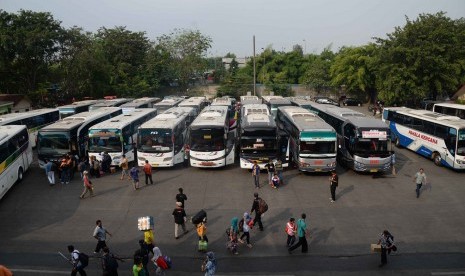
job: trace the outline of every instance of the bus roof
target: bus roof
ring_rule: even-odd
[[[251,114],[247,115],[241,119],[241,128],[244,129],[250,127],[257,128],[255,127],[262,128],[271,128],[276,129],[276,124],[272,116],[268,114],[259,113]]]
[[[241,102],[245,100],[259,100],[259,97],[258,96],[246,95],[242,95],[244,96],[240,96],[240,100]]]
[[[96,104],[103,101],[104,100],[85,100],[81,101],[77,101],[72,103],[72,104],[60,106],[58,107],[59,111],[61,109],[73,108],[83,106],[88,106]]]
[[[450,127],[459,128],[465,128],[465,120],[455,116],[452,116],[427,110],[418,110],[405,107],[388,107],[384,110],[390,111],[394,111],[398,113],[407,115],[421,119],[436,123]]]
[[[232,106],[233,104],[233,100],[231,98],[227,97],[222,97],[220,98],[215,98],[211,104],[211,106]]]
[[[4,143],[10,137],[23,130],[23,129],[27,129],[25,125],[8,125],[6,126],[0,126],[0,143]]]
[[[465,105],[461,104],[451,103],[444,102],[442,103],[435,103],[434,106],[440,106],[453,108],[465,110]]]
[[[59,110],[57,109],[48,108],[44,109],[41,109],[31,110],[27,112],[17,113],[12,113],[0,115],[0,125],[3,125],[9,123],[9,122],[18,120],[34,116],[45,114],[52,112],[56,112]]]
[[[270,113],[269,109],[268,109],[267,105],[263,104],[249,104],[244,106],[243,105],[241,115],[242,117],[246,116],[250,114],[264,114],[269,115]]]
[[[332,126],[331,126],[322,119],[313,113],[304,108],[295,106],[284,106],[282,107],[278,107],[278,110],[282,112],[289,120],[293,122],[296,127],[301,131],[322,130],[330,130],[335,132]]]
[[[194,112],[194,108],[190,107],[175,107],[169,109],[163,113],[158,115],[150,120],[142,124],[139,128],[153,128],[172,129],[188,116],[190,113]]]
[[[90,108],[95,107],[112,107],[114,106],[123,104],[128,102],[132,100],[133,99],[127,98],[117,98],[115,99],[110,99],[102,101],[91,106]]]
[[[137,99],[136,99],[130,102],[125,103],[120,106],[121,108],[125,108],[138,107],[145,104],[150,103],[155,103],[160,101],[160,98],[152,97],[145,97]]]
[[[139,108],[141,109],[137,109],[132,112],[128,114],[123,114],[119,115],[90,127],[90,130],[97,129],[121,129],[128,125],[134,121],[139,119],[152,113],[156,113],[156,109],[150,108]]]
[[[251,104],[261,104],[263,103],[262,99],[258,98],[257,96],[255,99],[245,99],[241,101],[241,105],[243,106]]]
[[[224,127],[228,116],[228,106],[209,106],[203,109],[203,110],[192,123],[191,126],[192,128],[199,127],[211,126],[218,127]]]
[[[79,113],[65,118],[47,126],[38,131],[43,131],[70,130],[88,121],[92,121],[96,119],[111,113],[121,110],[119,107],[104,107],[96,110]]]
[[[169,97],[171,98],[165,98],[161,101],[157,103],[153,106],[159,106],[174,105],[178,104],[184,100],[185,99],[179,98]]]
[[[178,106],[188,106],[186,107],[195,106],[199,106],[206,101],[204,97],[194,97],[186,99],[181,102],[180,102]]]
[[[274,95],[272,96],[262,96],[263,101],[266,103],[270,101],[272,99],[285,99],[281,96]]]
[[[280,97],[282,98],[271,98],[268,102],[268,103],[273,104],[284,104],[291,105],[291,102],[287,99]]]

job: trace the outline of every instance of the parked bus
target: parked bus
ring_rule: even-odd
[[[190,107],[194,108],[195,114],[196,116],[205,108],[206,104],[206,98],[204,97],[192,97],[182,101],[178,106],[181,107]]]
[[[88,152],[89,158],[95,156],[97,160],[102,161],[102,152],[107,152],[112,159],[111,166],[119,166],[123,155],[125,155],[129,162],[136,160],[136,151],[135,147],[137,139],[137,131],[140,126],[157,115],[156,109],[150,108],[139,108],[128,114],[122,114],[94,125],[88,131],[89,138],[88,145]]]
[[[124,104],[131,101],[133,99],[125,98],[117,98],[113,99],[108,99],[95,104],[90,106],[89,109],[89,111],[91,111],[99,109],[103,107],[119,107]]]
[[[155,104],[154,106],[157,110],[158,114],[161,114],[167,110],[173,107],[177,107],[184,99],[183,98],[173,97],[165,97],[163,100]]]
[[[33,160],[32,148],[29,142],[27,128],[23,125],[9,125],[5,126],[0,126],[0,200],[4,196],[11,187],[17,182],[23,180],[23,174],[27,171]]]
[[[285,106],[290,106],[292,105],[290,101],[280,96],[264,96],[265,102],[264,102],[268,107],[274,119],[276,119],[276,116],[278,107]]]
[[[59,113],[58,109],[39,109],[21,113],[12,113],[8,114],[0,115],[0,125],[24,125],[27,127],[29,135],[29,141],[32,148],[35,148],[36,146],[37,135],[39,130],[44,127],[59,120]]]
[[[284,106],[278,108],[276,120],[279,129],[285,132],[288,139],[287,148],[285,152],[289,154],[289,158],[286,158],[295,164],[299,170],[310,172],[323,172],[334,171],[336,168],[337,142],[337,134],[333,127],[311,112],[304,108],[293,106]]]
[[[224,106],[228,107],[229,121],[229,126],[230,130],[232,130],[236,131],[237,125],[238,114],[238,110],[236,110],[235,101],[236,100],[228,96],[223,96],[225,97],[215,98],[211,104],[211,106]]]
[[[255,96],[240,96],[241,107],[242,106],[249,104],[261,104],[264,102],[259,97]]]
[[[294,97],[291,101],[291,103],[293,106],[297,106],[305,109],[308,110],[313,113],[317,113],[315,111],[312,107],[313,102],[308,100],[298,98]]]
[[[70,152],[80,157],[86,156],[86,147],[88,139],[88,131],[91,126],[121,114],[122,112],[120,108],[116,107],[106,107],[95,110],[81,113],[71,116],[42,128],[38,133],[38,138],[37,147],[39,163],[40,167],[43,168],[45,159],[48,159],[54,162],[56,162],[64,155]]]
[[[256,160],[261,169],[265,169],[265,165],[271,160],[274,164],[277,160],[278,147],[277,140],[277,130],[275,122],[270,114],[266,105],[262,104],[249,104],[242,107],[241,117],[239,131],[239,146],[240,168],[251,169],[254,162]]]
[[[58,107],[59,113],[59,118],[61,119],[83,112],[89,111],[89,107],[102,101],[103,100],[85,100],[81,101],[77,101],[71,104]]]
[[[316,103],[312,103],[311,107],[315,113],[335,129],[338,135],[338,152],[337,157],[340,164],[350,168],[358,172],[385,172],[391,170],[391,157],[393,153],[391,148],[390,139],[390,129],[380,120],[366,116],[362,113],[354,111],[350,109]]]
[[[458,117],[462,119],[465,119],[465,105],[452,103],[435,103],[433,107],[433,112],[435,112]]]
[[[161,99],[160,98],[152,97],[145,97],[137,99],[136,99],[130,102],[125,103],[120,106],[122,109],[123,114],[127,114],[133,111],[138,108],[153,108],[156,103],[161,101]]]
[[[399,147],[404,147],[433,160],[436,165],[440,165],[458,170],[465,170],[465,121],[455,116],[451,116],[424,110],[418,110],[402,107],[391,107],[383,109],[383,120],[388,123],[391,130],[392,140]]]
[[[174,107],[157,116],[141,125],[137,133],[138,148],[137,153],[139,166],[144,166],[146,159],[152,167],[172,167],[184,161],[184,145],[186,144],[189,124],[192,122],[196,110],[192,107]]]
[[[235,131],[230,131],[229,124],[229,108],[226,106],[209,106],[204,109],[189,127],[190,164],[192,167],[222,167],[234,163],[235,155]]]

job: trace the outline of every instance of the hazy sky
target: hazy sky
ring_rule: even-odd
[[[457,19],[465,16],[465,0],[459,0],[290,0],[285,1],[277,0],[169,0],[165,1],[153,0],[0,0],[0,8],[9,12],[16,12],[20,9],[51,12],[55,19],[62,21],[64,27],[78,26],[87,31],[95,32],[100,27],[126,26],[130,31],[145,31],[150,39],[154,40],[162,34],[168,34],[176,28],[197,29],[203,34],[211,37],[213,41],[209,55],[221,56],[229,52],[234,53],[239,57],[253,55],[252,36],[256,36],[256,50],[258,55],[266,47],[271,45],[275,50],[288,51],[296,44],[300,44],[306,52],[320,53],[323,48],[331,44],[334,51],[345,45],[362,45],[372,41],[371,37],[385,37],[386,33],[392,33],[395,27],[405,25],[405,15],[414,20],[420,13],[434,13],[444,10],[450,18]]]

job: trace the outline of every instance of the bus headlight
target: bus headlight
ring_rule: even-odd
[[[144,162],[145,162],[146,159],[143,157],[138,157],[138,160]]]
[[[173,160],[172,159],[172,157],[167,157],[162,160],[165,162]]]
[[[327,167],[335,167],[336,166],[336,162],[332,162],[332,163],[327,164]]]
[[[465,165],[465,160],[456,160],[457,164],[463,165],[464,163]]]

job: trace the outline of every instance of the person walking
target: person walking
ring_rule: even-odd
[[[280,185],[284,185],[283,172],[283,167],[282,162],[279,158],[276,162],[275,167],[275,169],[280,181]]]
[[[69,184],[69,171],[68,162],[69,156],[65,155],[62,159],[60,165],[61,177],[60,175],[61,180],[61,184]]]
[[[51,186],[55,185],[55,178],[54,163],[47,159],[45,160],[46,164],[44,168],[45,168],[46,175],[48,179],[49,183],[50,187]],[[55,167],[56,169],[56,164]]]
[[[295,222],[295,220],[292,216],[286,224],[285,233],[286,231],[287,236],[287,240],[286,244],[288,248],[292,246],[295,242],[295,236],[297,232],[297,228]]]
[[[102,266],[103,273],[101,274],[104,276],[118,276],[118,272],[117,270],[119,265],[118,264],[117,259],[120,259],[116,257],[110,252],[110,251],[108,247],[104,247],[103,250],[103,254],[101,262]]]
[[[172,214],[174,218],[175,226],[175,239],[179,239],[179,234],[178,236],[179,228],[181,226],[184,233],[185,234],[189,233],[188,232],[186,229],[185,223],[187,219],[186,216],[186,214],[183,208],[182,207],[182,203],[180,202],[176,202],[176,208],[174,209]]]
[[[244,243],[244,236],[246,239],[246,243],[247,247],[251,248],[253,247],[250,242],[250,227],[251,223],[253,223],[251,216],[250,217],[249,213],[245,212],[242,219],[242,229],[243,233],[239,239],[238,241],[241,243]],[[241,226],[241,223],[239,223],[239,226]]]
[[[110,155],[106,151],[102,153],[102,169],[104,172],[104,173],[108,174],[110,173],[110,169],[112,161],[112,159]]]
[[[197,232],[199,240],[199,241],[202,240],[207,242],[208,243],[207,230],[206,223],[207,221],[206,216],[200,223],[196,225]]]
[[[268,176],[268,181],[270,186],[273,186],[272,181],[273,176],[275,172],[275,166],[273,162],[271,161],[273,160],[269,160],[269,163],[265,165],[266,170],[267,168]]]
[[[144,240],[139,240],[139,249],[136,250],[134,254],[134,261],[133,272],[138,274],[134,274],[135,276],[144,275],[149,275],[148,267],[149,253],[149,252],[153,252],[153,249],[149,250]],[[143,272],[139,271],[143,270]]]
[[[338,188],[338,176],[336,172],[337,171],[332,171],[329,179],[330,185],[330,190],[331,196],[330,200],[332,204],[333,203],[336,201],[336,195],[335,197],[336,191],[337,186]]]
[[[84,189],[81,195],[80,194],[80,199],[83,199],[87,193],[88,192],[90,192],[90,197],[92,197],[94,196],[93,191],[93,187],[92,183],[89,179],[88,177],[88,173],[89,172],[85,171],[83,173],[83,183]]]
[[[153,258],[151,259],[156,268],[156,275],[165,275],[164,271],[168,269],[169,268],[167,263],[166,263],[161,251],[159,248],[160,247],[154,247],[153,252]]]
[[[85,266],[81,262],[79,259],[79,255],[80,253],[79,251],[75,249],[73,245],[68,245],[67,247],[69,252],[71,255],[70,261],[73,266],[71,273],[72,276],[73,276],[77,275],[78,271],[81,276],[85,276],[87,275],[84,269]]]
[[[102,248],[107,247],[106,242],[106,235],[107,233],[110,237],[112,236],[103,226],[101,220],[97,220],[96,223],[96,228],[94,229],[93,236],[98,241],[96,247],[94,251],[95,254],[99,253]]]
[[[131,177],[133,182],[133,186],[134,190],[140,189],[139,188],[139,170],[136,164],[131,168],[130,173],[130,177]]]
[[[258,161],[254,161],[252,168],[252,174],[254,181],[255,187],[256,189],[260,188],[259,175],[260,177],[260,168],[257,162]]]
[[[381,234],[377,244],[381,245],[381,262],[378,267],[382,267],[387,264],[387,252],[390,251],[395,248],[395,247],[392,235],[386,230],[384,230],[382,234]]]
[[[184,162],[184,167],[188,167],[189,165],[190,149],[189,143],[188,145],[187,143],[184,147],[184,159],[183,164]]]
[[[83,180],[84,175],[84,171],[87,171],[85,159],[87,158],[83,157],[82,157],[78,165],[78,170],[80,174],[80,179]]]
[[[125,175],[129,181],[131,178],[129,174],[129,162],[125,155],[123,153],[121,161],[119,166],[120,166],[122,171],[121,172],[121,176],[120,180],[124,180]]]
[[[150,165],[148,160],[145,160],[145,163],[143,169],[145,176],[145,185],[148,185],[148,180],[150,180],[150,184],[153,184],[152,175],[152,166]]]
[[[255,213],[255,217],[253,221],[253,225],[254,227],[256,223],[257,224],[259,225],[259,230],[262,231],[263,231],[263,225],[261,219],[260,204],[260,199],[257,192],[254,193],[254,198],[252,206],[250,213],[256,212]]]
[[[179,188],[178,191],[180,192],[176,195],[175,200],[176,198],[176,202],[181,202],[182,205],[181,206],[184,210],[185,206],[184,202],[187,200],[187,196],[183,193],[183,188]]]
[[[215,257],[214,252],[210,251],[206,253],[206,258],[203,263],[201,267],[202,272],[205,272],[205,276],[214,276],[216,272],[217,262],[217,261]]]
[[[145,245],[150,253],[153,249],[155,247],[154,234],[152,229],[147,230],[143,231],[144,233],[144,241]]]
[[[413,180],[416,184],[416,197],[419,198],[420,194],[420,190],[423,184],[426,184],[427,179],[423,168],[420,168],[418,172],[417,172],[413,178]]]
[[[302,248],[302,253],[307,253],[308,251],[308,245],[306,237],[307,235],[307,226],[305,221],[306,217],[306,213],[302,213],[301,217],[297,222],[297,226],[298,242],[292,246],[288,248],[289,255],[290,254],[292,254],[292,251],[301,246]]]
[[[239,221],[237,217],[233,217],[231,220],[229,231],[229,239],[227,247],[234,255],[238,255],[239,254],[237,249],[238,241],[238,235],[239,231],[238,224]]]

